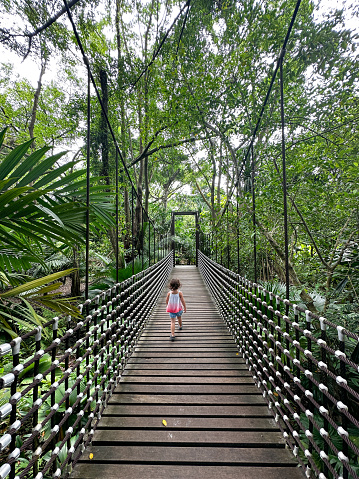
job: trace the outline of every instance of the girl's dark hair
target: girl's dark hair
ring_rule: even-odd
[[[175,290],[176,290],[180,287],[181,283],[180,285],[180,280],[178,279],[172,278],[174,279],[171,279],[169,287],[172,291]]]

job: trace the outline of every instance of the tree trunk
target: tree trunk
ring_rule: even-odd
[[[30,121],[28,129],[29,131],[30,138],[34,138],[34,129],[39,102],[42,85],[42,79],[45,73],[46,68],[47,64],[47,60],[45,57],[45,59],[42,63],[41,67],[40,74],[36,90],[34,96],[33,108],[32,108]],[[36,149],[35,142],[35,140],[32,144],[32,149],[34,150]]]
[[[71,274],[71,296],[74,297],[79,297],[81,294],[80,281],[79,268],[79,264],[78,247],[76,244],[73,248],[73,267],[77,269],[72,273]]]
[[[134,226],[134,233],[135,237],[134,239],[137,250],[140,251],[142,244],[142,209],[143,187],[144,160],[142,159],[139,166],[139,171],[137,181],[137,194],[135,211]],[[141,154],[143,151],[142,130],[143,124],[141,98],[142,100],[141,94],[139,94],[138,111],[139,129],[140,133],[139,142],[139,153]],[[144,221],[148,220],[144,217]]]
[[[144,83],[145,81],[144,90],[144,127],[143,144],[147,145],[148,139],[149,118],[148,105],[148,73],[146,73],[144,77]],[[144,160],[144,166],[143,170],[144,178],[145,200],[144,208],[148,215],[149,197],[149,184],[148,161],[148,156],[146,156]]]
[[[148,90],[149,74],[149,70],[147,70],[144,76],[144,127],[141,133],[142,139],[142,144],[147,145],[148,141],[149,125],[149,94]],[[146,156],[144,163],[144,170],[143,172],[144,176],[145,198],[145,202],[144,207],[147,214],[148,214],[149,194],[150,194],[149,189],[148,164],[148,157]],[[144,62],[146,66],[148,62],[148,41],[150,29],[152,23],[152,19],[154,6],[154,0],[152,0],[150,8],[150,15],[145,35],[144,50]],[[143,152],[141,150],[140,154]]]
[[[121,88],[124,82],[124,64],[122,56],[122,47],[120,27],[121,0],[116,0],[116,13],[115,17],[116,29],[117,53],[118,79],[118,85],[120,109],[121,135],[121,148],[123,157],[126,161],[127,154],[126,127],[126,120],[124,96],[123,92]],[[130,241],[131,235],[130,231],[131,227],[131,218],[128,189],[127,184],[127,179],[124,180],[122,175],[121,181],[123,185],[123,191],[125,222],[125,228],[126,232],[123,236],[122,240],[123,240],[125,250],[130,248]]]
[[[100,70],[100,79],[102,95],[102,100],[105,112],[101,111],[100,134],[100,138],[102,157],[102,170],[101,175],[105,177],[105,184],[110,185],[109,157],[108,132],[108,127],[106,119],[106,115],[108,118],[108,93],[107,78],[107,74],[105,70]]]
[[[333,277],[334,269],[329,269],[327,270],[326,289],[326,295],[324,307],[324,313],[325,313],[330,303],[330,290],[332,282]]]
[[[126,233],[123,235],[124,249],[129,249],[131,245],[131,215],[130,206],[129,193],[127,188],[125,185],[124,190],[124,201],[125,223],[125,227]]]

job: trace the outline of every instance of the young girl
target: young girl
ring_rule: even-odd
[[[175,336],[175,328],[176,316],[179,324],[179,329],[182,329],[182,317],[183,312],[186,312],[186,304],[182,293],[179,289],[180,285],[179,279],[175,279],[173,278],[170,282],[170,290],[167,294],[166,301],[167,306],[166,311],[168,312],[171,319],[171,333],[170,340],[174,342]]]

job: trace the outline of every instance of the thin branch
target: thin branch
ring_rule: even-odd
[[[199,164],[198,163],[193,156],[191,152],[190,151],[191,156],[197,167],[202,176],[205,180],[209,189],[211,188],[209,181],[206,175],[203,171]],[[211,208],[212,210],[212,207]]]
[[[49,19],[46,23],[39,27],[34,31],[30,33],[25,33],[24,36],[29,38],[29,42],[28,49],[23,59],[24,60],[25,60],[30,52],[32,44],[32,39],[40,33],[45,30],[58,20],[61,16],[67,12],[67,9],[65,5],[59,12]],[[81,0],[72,0],[68,2],[68,8],[72,8],[75,4],[79,2]]]
[[[163,131],[169,126],[167,125],[166,125],[161,128],[154,134],[152,138],[147,145],[142,153],[134,160],[133,160],[129,166],[129,167],[134,165],[134,164],[138,162],[144,158],[150,156],[149,154],[148,156],[148,151],[150,147],[154,142],[159,134]]]
[[[352,215],[354,211],[348,216],[348,218],[346,222],[340,231],[337,238],[331,257],[331,267],[333,270],[338,266],[341,261],[345,251],[351,241],[354,234],[354,230],[349,237],[349,238],[343,246],[339,255],[339,256],[338,260],[334,263],[333,262],[335,253],[338,248],[340,240],[340,237],[347,227],[351,219]]]
[[[128,166],[129,167],[133,166],[134,165],[140,161],[145,157],[148,157],[160,150],[178,146],[186,143],[195,142],[195,141],[209,139],[206,137],[191,137],[191,138],[183,140],[175,141],[175,142],[164,145],[162,145],[153,149],[143,153],[133,160]]]
[[[65,6],[60,10],[60,11],[48,20],[45,24],[40,27],[38,27],[34,32],[24,35],[30,38],[32,38],[40,33],[46,29],[59,19],[62,15],[66,13],[67,10]],[[71,8],[77,3],[81,0],[72,0],[68,2],[68,7]]]
[[[199,185],[198,184],[197,180],[195,179],[196,186],[203,199],[209,208],[212,209],[211,205],[210,204],[205,196],[202,191]]]
[[[308,235],[311,240],[313,245],[320,260],[324,266],[328,269],[330,269],[330,265],[325,260],[322,256],[315,240],[302,214],[298,208],[294,200],[291,195],[287,193],[287,194],[291,201],[293,206],[295,209],[300,218],[305,229]]]
[[[16,131],[16,133],[20,133],[20,129],[19,129],[11,122],[10,121],[11,119],[2,106],[0,106],[0,107],[5,118],[10,122],[9,125],[9,126],[13,128],[14,131]]]
[[[189,0],[188,5],[188,7],[185,16],[184,20],[180,34],[180,35],[176,51],[176,58],[178,55],[178,53],[182,37],[186,24],[188,15],[190,8],[190,0]]]
[[[293,206],[301,220],[304,227],[313,245],[320,260],[325,267],[325,268],[329,269],[329,265],[322,256],[319,249],[317,244],[302,214],[296,204],[293,197],[287,192],[287,196],[288,196]],[[283,180],[277,163],[275,158],[273,158],[273,162],[283,188]]]
[[[317,131],[301,123],[289,121],[286,123],[292,126],[300,126],[315,134],[315,137],[320,137],[324,139],[327,143],[331,143],[336,146],[340,146],[338,144],[328,138],[324,136],[324,134]]]
[[[69,133],[73,132],[73,128],[68,128],[70,129],[65,130],[56,136],[52,136],[52,140],[55,141],[61,138],[65,138],[65,134],[66,135]]]
[[[132,85],[130,92],[131,93],[138,82],[147,71],[154,62],[167,38],[170,32],[180,16],[185,8],[189,5],[190,1],[191,0],[187,0],[186,4],[182,7],[179,13],[164,36],[158,47],[154,53],[152,59],[149,63],[141,73],[136,80]]]

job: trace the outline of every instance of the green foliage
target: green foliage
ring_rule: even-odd
[[[33,131],[37,146],[53,145],[52,147],[59,145],[62,149],[66,147],[72,149],[81,131],[78,126],[83,110],[83,98],[77,94],[70,96],[62,81],[53,81],[43,84],[36,114],[36,120]],[[15,143],[27,141],[29,135],[28,129],[34,105],[34,99],[35,89],[28,80],[15,74],[13,66],[9,64],[0,63],[0,129],[10,125],[7,137],[7,145],[13,147]],[[67,74],[65,83],[69,84],[69,89],[79,85],[79,79],[71,79]]]
[[[110,288],[116,284],[116,269],[111,260],[107,258],[102,258],[103,262],[103,267],[98,269],[94,276],[95,276],[94,280],[90,287],[89,294],[90,297],[93,297],[97,295]],[[118,282],[121,282],[129,278],[134,274],[136,274],[142,271],[142,258],[137,257],[134,260],[132,265],[132,261],[125,265],[125,267],[118,270]],[[148,267],[148,258],[144,260],[144,268]]]
[[[76,162],[56,163],[63,158],[64,153],[44,157],[50,148],[45,147],[26,155],[33,141],[30,140],[17,146],[4,157],[0,165],[0,205],[3,209],[0,221],[0,280],[6,291],[0,292],[0,328],[5,334],[15,337],[22,331],[27,331],[46,322],[36,309],[40,307],[64,314],[78,316],[79,312],[73,303],[73,298],[62,298],[58,291],[60,284],[57,280],[72,273],[74,269],[68,269],[30,280],[28,273],[30,266],[38,264],[48,271],[49,265],[45,265],[45,252],[61,253],[67,247],[84,243],[86,214],[86,183],[83,179],[85,171],[74,169]],[[90,216],[92,231],[97,234],[106,230],[113,225],[113,206],[102,186],[92,186],[90,194],[91,198]],[[0,134],[0,149],[5,137],[6,128]]]
[[[275,294],[284,295],[284,242],[279,90],[276,82],[254,144],[256,227],[253,222],[251,159],[241,165],[269,83],[272,63],[277,59],[296,2],[197,0],[176,23],[153,64],[144,72],[179,6],[168,2],[162,19],[162,4],[125,1],[97,9],[97,2],[79,2],[72,10],[96,81],[101,70],[108,71],[108,114],[134,185],[161,234],[169,232],[171,210],[199,211],[202,232],[208,235],[221,218],[214,237],[203,246],[208,255],[246,277],[255,278]],[[58,279],[83,263],[86,209],[86,183],[81,153],[86,117],[85,91],[79,67],[83,59],[67,58],[74,50],[74,37],[62,19],[33,39],[33,49],[46,73],[51,56],[66,59],[61,76],[52,82],[44,80],[37,90],[25,78],[15,77],[10,65],[1,65],[0,90],[0,208],[0,340],[8,340],[46,322],[51,311],[77,316],[71,299],[58,296]],[[290,300],[303,306],[303,293],[310,294],[315,311],[355,332],[359,330],[358,182],[358,61],[356,35],[345,27],[345,9],[317,14],[314,2],[303,0],[288,45],[284,61],[285,128],[288,193],[289,247],[291,270]],[[113,188],[105,183],[115,180],[115,151],[111,142],[108,146],[109,179],[92,177],[91,200],[91,294],[96,295],[116,282],[113,251]],[[126,196],[132,187],[120,172],[120,261],[119,282],[153,262],[149,224],[135,217],[136,245],[132,245],[129,211],[137,209]],[[21,20],[12,33],[1,23],[2,42],[15,52],[27,53],[27,34],[43,23],[62,5],[60,1],[36,3],[36,9],[26,0],[0,1],[7,13],[19,13]],[[96,174],[102,171],[107,132],[94,93],[91,97],[91,166]],[[192,218],[177,218],[175,238],[179,261],[194,261],[195,239]],[[25,415],[33,405],[31,396],[19,401],[19,411]],[[357,391],[359,382],[358,373],[347,374],[348,385]],[[358,347],[348,339],[345,353],[357,359]],[[30,367],[22,372],[20,388],[24,387],[34,371]],[[48,399],[38,420],[44,420],[51,411]],[[257,271],[253,271],[253,240],[257,243]],[[27,466],[30,455],[20,455],[19,471]],[[35,113],[34,140],[28,140],[29,127]],[[329,435],[340,450],[341,440],[332,428]],[[60,152],[65,146],[75,148],[72,159]],[[337,350],[337,337],[328,333],[328,344]],[[335,457],[329,459],[341,476],[341,462]],[[48,355],[40,359],[41,372],[49,366]],[[56,413],[56,422],[60,422],[64,414],[64,402]],[[63,384],[57,392],[56,402],[61,401],[65,392]],[[43,331],[43,342],[51,342],[51,331]],[[359,445],[357,431],[349,430],[350,438]],[[313,431],[320,448],[324,443],[318,431]],[[42,381],[41,392],[49,391],[49,381]],[[357,405],[350,404],[354,417],[358,417]],[[70,406],[77,400],[75,392],[70,396]],[[10,392],[0,394],[0,405]],[[44,463],[50,456],[46,452],[41,459]],[[307,426],[307,420],[302,413],[300,420]],[[49,422],[43,440],[49,436]],[[229,208],[221,217],[228,200]],[[351,458],[357,469],[357,457]],[[9,126],[5,143],[5,126]],[[323,421],[316,415],[320,428]]]

